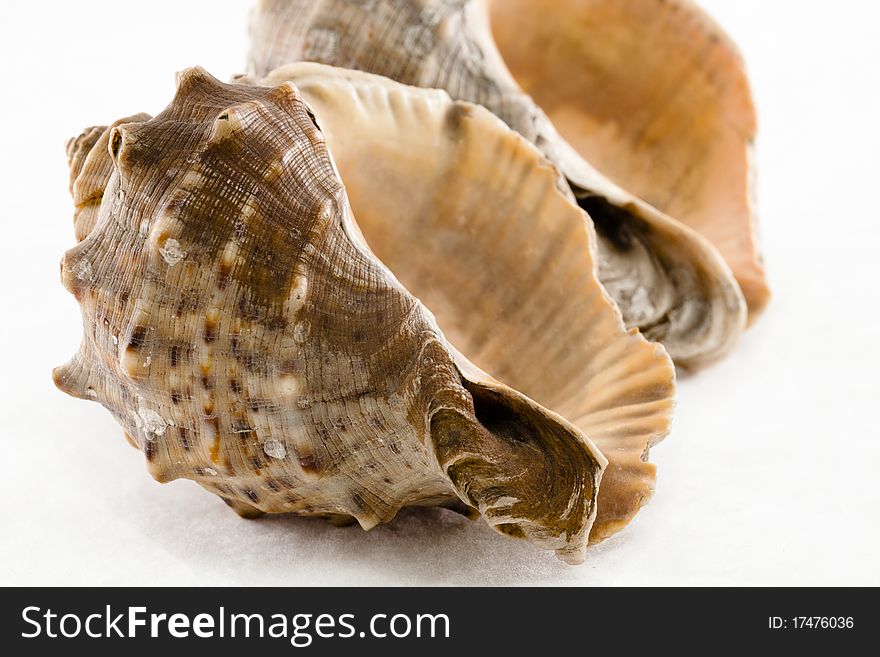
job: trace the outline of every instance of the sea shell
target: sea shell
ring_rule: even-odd
[[[435,313],[448,338],[478,366],[570,420],[592,439],[609,460],[600,489],[598,514],[589,539],[595,543],[623,528],[650,498],[656,478],[655,466],[647,461],[648,449],[668,433],[675,373],[662,349],[623,327],[621,316],[596,278],[590,225],[584,214],[558,186],[558,177],[538,151],[483,108],[451,100],[446,92],[406,86],[372,74],[302,62],[280,68],[259,83],[270,86],[293,81],[315,115],[341,173],[359,225],[372,249],[406,286]]]
[[[706,236],[718,249],[734,273],[748,303],[750,322],[765,308],[770,295],[757,242],[753,203],[751,153],[757,123],[749,84],[737,48],[720,27],[692,0],[496,0],[490,2],[492,31],[500,51],[517,81],[541,106],[567,141],[609,177],[655,206]]]
[[[221,84],[197,68],[182,74],[173,103],[158,116],[89,130],[69,147],[73,187],[102,200],[95,215],[79,202],[75,225],[81,242],[64,256],[61,278],[81,304],[85,333],[80,351],[55,373],[56,384],[71,395],[100,401],[120,422],[158,480],[192,478],[246,516],[272,511],[356,520],[365,528],[390,520],[401,506],[435,504],[477,509],[497,531],[527,539],[571,562],[581,561],[595,513],[605,458],[578,427],[478,369],[446,339],[433,316],[368,248],[350,211],[345,190],[313,114],[290,82],[270,88]],[[620,432],[622,452],[666,434],[673,374],[662,350],[623,328],[619,317],[592,274],[588,228],[580,211],[570,205],[566,221],[544,218],[584,264],[559,269],[581,279],[530,283],[532,297],[523,299],[521,287],[508,286],[483,250],[486,306],[505,300],[509,309],[537,299],[536,307],[566,314],[577,330],[541,336],[544,345],[573,355],[571,362],[551,350],[542,362],[526,349],[532,367],[569,366],[569,371],[535,373],[536,389],[570,378],[571,408],[563,408],[606,440]],[[450,143],[490,123],[499,129],[496,153],[506,149],[512,168],[520,167],[523,197],[497,197],[491,185],[481,188],[480,204],[532,201],[539,208],[567,202],[556,186],[556,174],[531,148],[484,110],[445,99],[447,110],[426,120],[442,119],[434,135],[438,150],[456,154]],[[520,217],[507,228],[493,224],[496,247],[526,246],[520,265],[531,276],[556,273],[547,256],[555,251],[532,237]],[[516,339],[524,324],[494,324],[484,308],[474,307],[474,320],[489,328],[485,354],[492,353],[492,340]],[[556,285],[575,292],[571,310],[540,300],[561,298]],[[426,107],[389,106],[404,121]],[[482,216],[461,215],[462,230]],[[478,143],[465,149],[474,165]],[[580,330],[585,344],[567,343]],[[447,175],[453,176],[455,161],[445,161]],[[461,193],[465,209],[477,202]]]
[[[558,135],[551,122],[512,78],[492,40],[485,4],[475,0],[261,0],[251,18],[252,49],[249,64],[250,74],[261,77],[282,64],[303,60],[312,61],[377,73],[408,84],[445,89],[452,97],[483,105],[540,148],[563,173],[580,205],[589,212],[598,230],[600,278],[619,306],[628,325],[639,327],[646,336],[662,342],[679,365],[695,368],[713,362],[730,351],[746,324],[746,304],[731,271],[711,244],[692,230],[620,188],[597,171]]]

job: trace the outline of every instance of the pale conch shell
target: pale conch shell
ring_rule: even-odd
[[[497,531],[524,538],[570,562],[581,562],[606,482],[602,476],[608,461],[583,431],[557,413],[565,413],[613,450],[602,538],[627,522],[650,493],[654,468],[638,458],[667,432],[674,375],[663,349],[624,329],[619,315],[594,278],[588,223],[556,186],[556,174],[529,145],[481,108],[453,102],[439,91],[412,96],[348,82],[352,96],[385,102],[389,121],[431,127],[437,159],[410,151],[412,204],[390,207],[384,237],[376,229],[385,194],[397,189],[394,179],[377,186],[374,215],[365,217],[377,250],[395,261],[404,284],[414,281],[459,342],[448,342],[431,313],[368,248],[350,209],[345,188],[318,126],[342,96],[328,86],[302,80],[322,117],[318,120],[290,81],[270,88],[220,83],[198,68],[182,74],[174,100],[161,114],[88,130],[69,147],[79,244],[64,256],[61,278],[81,304],[85,331],[80,351],[54,374],[58,386],[74,396],[97,400],[114,414],[159,481],[192,478],[245,516],[274,511],[356,520],[365,528],[390,520],[403,505],[438,505],[478,510]],[[504,376],[528,383],[536,395],[554,396],[556,413],[484,373],[451,344],[489,364],[506,352]],[[462,248],[457,266],[419,272],[419,255],[434,263],[457,244]],[[405,142],[375,153],[379,163],[407,154]],[[420,224],[404,216],[420,206],[433,236],[419,236]],[[460,300],[444,308],[453,285],[473,304],[469,319]],[[366,178],[351,178],[352,196],[368,193]],[[459,267],[478,278],[443,281]],[[483,165],[490,163],[518,171],[516,180]],[[403,164],[378,169],[391,177],[405,169]],[[529,304],[532,324],[514,314]],[[364,156],[340,144],[341,158]],[[510,360],[511,349],[521,351],[521,364]],[[417,184],[420,174],[437,186]]]
[[[747,306],[731,271],[711,244],[692,230],[609,181],[562,139],[537,105],[519,87],[505,65],[492,39],[486,5],[476,0],[261,0],[252,15],[250,73],[259,77],[286,63],[307,60],[376,73],[408,84],[445,89],[452,97],[483,105],[544,151],[566,178],[575,197],[592,218],[599,237],[599,272],[602,282],[618,304],[628,326],[638,326],[648,338],[661,341],[678,364],[694,368],[713,362],[730,350],[745,327]]]
[[[732,270],[748,302],[750,322],[766,307],[770,294],[758,248],[752,196],[751,150],[756,130],[755,110],[739,51],[722,29],[692,0],[494,0],[490,3],[492,32],[505,61],[520,84],[535,99],[569,143],[607,175],[646,201],[698,231],[716,246]]]

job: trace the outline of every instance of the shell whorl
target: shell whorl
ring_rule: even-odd
[[[222,84],[199,68],[181,74],[174,101],[154,119],[122,122],[101,132],[112,165],[93,226],[62,260],[62,280],[81,305],[85,331],[81,351],[55,374],[56,383],[72,395],[95,399],[110,410],[146,458],[151,474],[162,482],[182,477],[196,480],[245,516],[276,511],[356,520],[366,528],[391,519],[400,507],[413,504],[467,505],[478,509],[498,531],[526,538],[572,562],[583,558],[605,459],[576,427],[477,370],[449,346],[431,315],[372,254],[360,237],[341,181],[312,114],[292,83],[269,88]]]

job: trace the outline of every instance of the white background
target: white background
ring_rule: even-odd
[[[3,237],[0,246],[0,429],[2,469],[0,476],[0,584],[278,584],[733,584],[880,584],[880,420],[878,416],[880,357],[880,232],[876,195],[880,189],[880,45],[877,4],[860,0],[706,0],[705,4],[742,46],[761,116],[758,155],[760,216],[774,301],[728,360],[697,376],[681,379],[674,431],[651,455],[660,466],[656,497],[625,531],[589,553],[586,564],[576,568],[446,511],[403,512],[392,524],[365,533],[356,527],[338,529],[314,520],[280,517],[245,522],[193,482],[154,483],[106,410],[55,390],[50,370],[68,359],[80,344],[81,324],[76,301],[59,284],[60,255],[73,244],[65,140],[87,127],[141,111],[157,113],[172,99],[174,71],[199,63],[222,80],[243,68],[247,47],[246,22],[251,0],[212,2],[0,2],[0,46],[4,65],[0,149]]]

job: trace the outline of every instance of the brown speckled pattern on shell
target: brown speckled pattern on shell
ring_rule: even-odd
[[[571,562],[582,560],[605,459],[576,427],[477,370],[448,344],[430,314],[361,243],[343,186],[313,118],[292,83],[269,88],[221,84],[197,68],[182,74],[173,104],[155,118],[123,122],[103,132],[113,167],[93,225],[62,261],[62,280],[80,303],[85,331],[81,351],[55,374],[57,384],[72,395],[97,400],[109,409],[144,455],[152,475],[160,481],[190,478],[221,497],[243,516],[275,511],[355,519],[366,528],[391,519],[400,507],[416,503],[474,506],[500,532],[523,537]],[[72,167],[81,167],[79,151],[94,135],[72,145]]]

